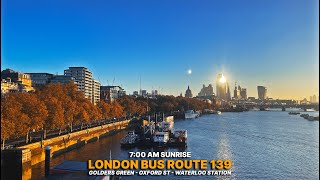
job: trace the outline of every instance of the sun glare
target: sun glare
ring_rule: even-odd
[[[219,83],[225,83],[226,82],[226,78],[222,75],[222,76],[219,81],[221,82]]]

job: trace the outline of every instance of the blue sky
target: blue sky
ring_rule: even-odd
[[[46,72],[62,74],[68,66],[86,66],[93,72],[93,76],[105,85],[111,84],[115,77],[114,84],[121,85],[130,93],[139,89],[139,78],[142,77],[142,88],[150,91],[161,88],[163,93],[177,95],[185,92],[188,83],[196,96],[202,85],[211,83],[215,86],[215,80],[218,73],[223,72],[227,78],[232,89],[236,80],[242,86],[247,87],[249,96],[257,96],[256,85],[264,85],[268,87],[268,95],[275,98],[303,98],[314,94],[318,95],[319,58],[318,23],[319,5],[317,0],[209,0],[198,1],[194,0],[143,0],[114,0],[110,1],[104,0],[45,0],[2,0],[1,59],[2,69],[9,68],[24,72]],[[193,73],[187,76],[187,70],[191,68]]]

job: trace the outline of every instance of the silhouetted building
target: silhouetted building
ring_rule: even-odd
[[[199,97],[207,96],[211,96],[214,95],[213,90],[212,84],[209,84],[207,88],[204,84],[201,90],[198,94]]]
[[[242,88],[239,84],[238,87],[236,83],[235,85],[234,94],[233,98],[234,96],[234,99],[238,99],[238,100],[242,99],[243,100],[247,99],[247,92],[246,88]]]
[[[141,90],[141,96],[146,97],[147,97],[147,90]]]
[[[267,97],[267,88],[264,86],[257,86],[258,94],[258,99],[261,100],[265,100]]]
[[[239,86],[235,85],[234,94],[234,99],[241,99],[241,87],[238,85]]]
[[[157,96],[158,94],[158,90],[152,90],[152,96]]]
[[[185,97],[190,98],[192,98],[193,97],[192,92],[189,87],[188,85],[188,88],[185,93]]]
[[[300,104],[309,104],[306,98],[304,98],[304,99],[300,101]]]
[[[312,95],[314,96],[310,96],[310,103],[317,103],[318,101],[317,97],[315,96],[317,95]]]
[[[133,94],[135,96],[139,96],[139,92],[138,91],[134,91]]]
[[[240,94],[242,99],[247,99],[247,89],[245,88],[241,88]]]

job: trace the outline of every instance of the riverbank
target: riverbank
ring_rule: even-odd
[[[286,177],[293,179],[313,179],[319,175],[319,163],[317,160],[319,157],[319,140],[318,136],[319,130],[318,121],[304,121],[301,117],[288,115],[288,112],[282,112],[280,109],[276,111],[251,111],[240,113],[223,113],[220,115],[205,115],[193,120],[189,120],[175,119],[175,129],[188,129],[188,147],[182,150],[178,148],[173,148],[169,147],[162,150],[168,152],[191,152],[193,159],[229,159],[235,164],[231,171],[235,175],[229,178],[248,179],[264,178],[271,179],[279,179]],[[142,148],[134,147],[129,149],[121,147],[119,142],[128,132],[122,131],[113,135],[88,144],[77,149],[58,156],[51,159],[51,168],[66,160],[87,162],[90,158],[91,160],[102,159],[109,159],[111,151],[111,158],[120,160],[129,159],[129,152],[150,152],[156,150],[152,148]],[[32,178],[44,177],[44,161],[34,166],[32,170]],[[125,176],[120,179],[140,180],[142,176]],[[307,165],[310,169],[301,169],[299,165],[301,162]],[[196,180],[200,177],[190,175],[189,180]],[[182,179],[178,176],[168,176],[169,179]],[[159,179],[159,177],[154,177],[148,176],[149,179]],[[259,166],[259,162],[265,162],[264,166]],[[315,115],[319,112],[310,112],[310,114]],[[255,167],[254,171],[249,167]]]
[[[24,178],[21,179],[31,179],[31,168],[35,165],[44,161],[45,159],[45,147],[50,145],[51,151],[50,157],[55,157],[64,153],[78,148],[90,142],[96,141],[103,137],[113,134],[124,129],[128,128],[133,125],[132,120],[124,120],[126,121],[116,122],[111,124],[103,125],[96,127],[90,128],[80,131],[52,138],[42,141],[26,145],[11,149],[2,150],[1,155],[1,168],[5,170],[2,174],[2,178],[3,177],[14,179],[17,175]]]

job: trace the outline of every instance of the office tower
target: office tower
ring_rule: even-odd
[[[216,82],[216,95],[219,100],[229,101],[231,99],[229,86],[227,81],[223,74],[218,74]]]
[[[235,83],[234,95],[234,99],[241,99],[242,98],[241,95],[241,88],[238,84],[238,87]]]
[[[264,86],[257,86],[258,94],[258,99],[261,100],[265,100],[267,97],[267,88]]]
[[[49,83],[50,81],[50,79],[55,75],[48,73],[26,73],[29,74],[32,81],[32,86],[34,87],[38,87],[43,86]]]
[[[112,102],[120,97],[124,96],[126,93],[122,87],[118,86],[101,86],[100,89],[100,99],[107,102]],[[134,91],[134,93],[133,94],[138,96],[138,91]]]
[[[247,99],[247,89],[245,88],[241,88],[240,94],[242,99]]]

